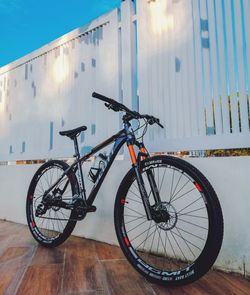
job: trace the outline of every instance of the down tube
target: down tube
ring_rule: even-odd
[[[108,164],[98,182],[93,188],[87,200],[87,204],[90,206],[92,205],[101,186],[105,177],[107,174],[114,160],[120,149],[126,141],[126,136],[122,137],[121,137],[116,140],[113,147]]]

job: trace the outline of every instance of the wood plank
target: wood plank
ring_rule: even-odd
[[[79,258],[74,255],[67,255],[65,261],[65,265],[63,277],[63,294],[78,292],[89,291],[95,291],[99,290],[102,291],[106,291],[107,287],[105,275],[105,271],[101,263],[94,259],[87,259]]]
[[[72,293],[68,293],[67,295],[109,295],[110,293],[105,291],[99,290],[97,291],[86,291],[80,292],[74,293],[76,292]]]
[[[95,242],[95,245],[99,261],[100,260],[117,259],[121,259],[125,260],[126,259],[120,247],[107,244],[99,242]]]
[[[9,224],[0,222],[0,229],[7,228],[12,234],[9,240],[0,240],[0,248],[4,244],[2,255],[0,257],[0,294],[21,295],[37,294],[82,295],[131,295],[151,294],[164,295],[236,295],[246,295],[250,294],[250,282],[241,277],[216,271],[211,271],[201,279],[191,284],[180,287],[170,288],[166,288],[158,285],[152,284],[145,280],[143,276],[136,272],[124,257],[120,247],[110,245],[103,243],[76,237],[71,237],[62,245],[54,249],[47,249],[40,246],[34,247],[32,243],[28,246],[22,246],[26,244],[24,239],[20,242],[16,239],[16,246],[13,245],[14,241],[14,237],[20,236],[20,229],[29,234],[28,228],[22,225]],[[2,230],[2,237],[6,237]],[[30,238],[26,234],[27,242]]]
[[[15,294],[15,291],[26,269],[24,264],[19,262],[3,264],[0,264],[0,294],[6,294],[10,295]]]
[[[61,249],[65,249],[66,257],[70,255],[75,255],[73,256],[79,259],[84,259],[86,258],[93,259],[97,260],[98,259],[95,247],[95,242],[92,240],[85,239],[71,236],[67,241],[60,246]]]
[[[32,247],[10,247],[5,250],[5,251],[0,257],[0,264],[15,260],[21,257],[22,258],[24,258],[30,256],[30,252],[32,251]]]
[[[211,293],[212,294],[225,295],[223,294],[234,295],[247,295],[246,293],[242,293],[241,291],[236,288],[232,288],[232,285],[227,282],[227,283],[224,281],[219,279],[218,272],[212,271],[211,271],[200,280],[196,283],[205,290],[209,290]]]
[[[36,251],[35,255],[32,260],[31,265],[37,265],[56,264],[64,263],[64,254],[65,250],[64,249],[60,247],[52,249],[51,248],[47,248],[40,246],[39,246]]]
[[[223,273],[221,272],[217,272],[218,280],[219,281],[221,281],[226,284],[230,284],[232,290],[238,290],[239,293],[237,294],[246,294],[246,295],[250,294],[250,282],[243,278],[239,276],[232,275]]]
[[[33,247],[11,247],[6,249],[6,250],[1,257],[0,270],[0,294],[14,294],[15,291],[26,270],[26,267],[30,262],[34,254],[35,248]]]
[[[62,266],[58,264],[57,265],[53,265],[31,266],[28,269],[17,291],[16,295],[44,295],[44,294],[49,295],[55,295],[60,293],[61,282],[62,274]]]
[[[118,295],[136,294],[141,295],[152,294],[152,290],[150,286],[142,276],[134,270],[130,264],[126,261],[116,260],[111,261],[103,261],[102,263],[106,271],[107,275],[107,280],[111,294],[114,295]]]

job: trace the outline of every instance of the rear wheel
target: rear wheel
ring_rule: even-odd
[[[54,247],[59,245],[65,241],[74,229],[76,222],[73,218],[73,211],[71,210],[55,206],[46,206],[46,202],[45,198],[56,199],[68,203],[72,202],[72,197],[78,193],[78,188],[76,176],[72,171],[69,171],[61,180],[58,185],[54,188],[52,192],[46,195],[45,193],[60,177],[69,166],[64,162],[56,160],[51,160],[42,165],[35,174],[30,184],[26,201],[26,214],[29,228],[34,238],[41,244],[48,247]]]
[[[117,194],[114,213],[116,233],[122,250],[135,269],[151,281],[168,286],[179,285],[189,283],[199,278],[209,270],[215,261],[220,250],[223,237],[223,220],[221,208],[215,192],[205,176],[190,164],[178,158],[162,156],[156,156],[145,160],[141,164],[141,172],[149,198],[153,220],[147,219],[139,191],[134,170],[130,170],[122,181]],[[148,170],[154,175],[156,185],[160,194],[161,201],[156,204],[148,179]]]

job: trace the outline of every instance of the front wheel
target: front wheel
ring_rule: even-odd
[[[130,170],[124,178],[118,190],[116,198],[114,214],[116,232],[120,246],[132,266],[149,280],[167,286],[172,286],[190,283],[198,279],[210,269],[219,254],[223,237],[223,220],[221,208],[216,194],[211,185],[202,173],[190,164],[178,158],[166,156],[155,156],[142,161],[140,170],[149,199],[153,220],[147,219],[138,186],[134,169]],[[160,201],[155,201],[148,178],[149,170],[153,176],[160,195]]]

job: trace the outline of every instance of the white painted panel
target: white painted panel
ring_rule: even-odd
[[[196,87],[196,101],[198,116],[199,135],[201,136],[206,134],[205,123],[204,105],[204,101],[202,85],[202,56],[201,52],[202,52],[201,42],[200,25],[200,21],[199,4],[198,0],[192,0],[193,15],[194,45],[195,65]]]
[[[204,103],[206,118],[206,125],[207,129],[205,133],[210,134],[209,130],[213,130],[214,125],[213,121],[212,100],[212,86],[210,66],[210,38],[208,28],[205,28],[200,25],[201,26],[202,60],[202,69],[203,89]],[[205,0],[201,0],[199,3],[200,17],[200,21],[206,24],[208,20],[207,19],[207,9],[206,2]]]
[[[196,78],[197,80],[195,65],[195,61],[196,57],[194,54],[194,47],[193,22],[193,18],[192,1],[190,0],[189,1],[185,1],[186,5],[185,4],[186,17],[187,21],[185,30],[188,35],[186,43],[186,55],[184,60],[185,64],[185,73],[187,92],[184,96],[184,101],[187,101],[186,113],[189,115],[188,119],[190,123],[186,125],[186,136],[189,137],[198,135],[199,126],[198,125],[198,112],[199,114],[198,107],[196,101]]]
[[[208,17],[209,33],[210,47],[211,61],[210,59],[211,65],[211,69],[213,85],[213,94],[214,108],[215,124],[216,134],[222,134],[222,117],[221,113],[220,94],[220,87],[219,82],[221,77],[220,76],[220,72],[218,52],[217,35],[217,26],[215,12],[214,1],[207,1],[208,9]]]
[[[239,131],[239,125],[238,104],[237,90],[236,83],[235,63],[234,54],[235,54],[233,37],[232,20],[232,16],[231,1],[224,1],[225,5],[225,11],[226,33],[227,42],[228,62],[228,69],[230,96],[231,107],[232,129],[233,133],[238,133]]]
[[[250,1],[248,0],[241,0],[241,4],[243,5],[242,9],[244,13],[244,21],[245,31],[246,47],[247,63],[248,81],[247,80],[248,86],[248,94],[250,94],[250,37],[249,39],[250,33]]]
[[[242,35],[243,34],[242,25],[242,17],[241,12],[240,1],[234,1],[235,26],[236,38],[237,54],[238,72],[239,94],[240,119],[241,125],[241,132],[249,132],[248,106],[247,105],[247,86],[245,78],[245,69],[244,52],[243,45],[244,47]]]
[[[227,85],[226,66],[225,47],[224,36],[223,23],[222,6],[222,2],[220,1],[216,1],[214,2],[216,11],[215,14],[217,22],[218,44],[218,50],[219,58],[218,58],[220,65],[220,78],[219,85],[220,89],[221,101],[223,129],[223,133],[226,134],[230,133],[230,120],[229,115],[228,96]]]

